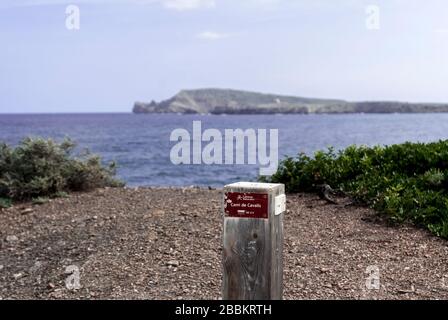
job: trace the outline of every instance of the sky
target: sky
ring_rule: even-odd
[[[117,112],[130,112],[134,102],[167,99],[182,89],[207,88],[228,88],[308,97],[345,99],[350,101],[369,100],[396,100],[414,102],[448,102],[448,1],[443,0],[151,0],[0,0],[0,113]]]

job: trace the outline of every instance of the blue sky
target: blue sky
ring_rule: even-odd
[[[338,98],[353,100],[394,100],[436,102],[448,102],[448,0],[166,0],[91,0],[87,1],[41,0],[1,0],[0,5],[0,113],[47,112],[130,112],[134,101],[164,100],[184,88],[219,87],[304,96]],[[80,12],[80,30],[67,30],[66,25],[66,7],[70,4],[78,5]],[[379,29],[372,30],[366,27],[366,21],[370,16],[366,9],[370,4],[379,9]]]

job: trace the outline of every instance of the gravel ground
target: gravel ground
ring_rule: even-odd
[[[0,299],[219,299],[221,284],[221,238],[220,191],[190,188],[182,189],[141,188],[137,189],[102,189],[89,193],[73,194],[64,199],[56,199],[40,206],[22,204],[0,212]],[[391,226],[369,209],[329,204],[313,195],[288,195],[285,223],[285,247],[284,298],[289,299],[448,299],[448,243],[412,226]],[[380,288],[367,290],[368,267],[374,272],[379,271]],[[75,278],[79,270],[81,288],[77,289]]]

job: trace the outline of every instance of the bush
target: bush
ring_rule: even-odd
[[[37,205],[42,205],[50,201],[51,200],[47,197],[36,197],[38,198],[33,198],[32,200],[32,204]]]
[[[50,140],[26,138],[17,147],[13,148],[0,142],[0,198],[4,198],[17,200],[36,199],[55,196],[70,191],[82,191],[100,187],[113,186],[122,186],[122,182],[115,179],[115,163],[106,166],[102,165],[100,157],[86,153],[77,157],[73,156],[75,145],[69,138],[59,144]]]
[[[368,205],[390,217],[393,221],[400,222],[409,221],[426,228],[438,236],[448,238],[448,140],[431,143],[407,143],[382,147],[351,146],[344,150],[336,152],[332,149],[316,152],[313,158],[301,153],[295,158],[289,157],[282,161],[278,170],[268,181],[276,183],[284,183],[288,192],[316,192],[318,185],[327,184],[348,194],[361,203]]]
[[[0,196],[0,209],[3,209],[11,207],[12,203],[11,199],[7,198],[1,198]]]

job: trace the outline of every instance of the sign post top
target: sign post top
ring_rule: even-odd
[[[266,189],[271,189],[280,186],[281,184],[270,183],[252,182],[238,182],[230,184],[229,184],[224,187],[226,187],[233,188],[231,187],[240,188],[248,188],[261,189],[265,188]]]
[[[279,188],[284,190],[284,185],[282,184],[269,183],[249,182],[237,182],[235,183],[229,184],[225,186],[224,185],[224,189],[238,189],[259,190],[264,190],[268,191],[269,190],[273,190]]]

